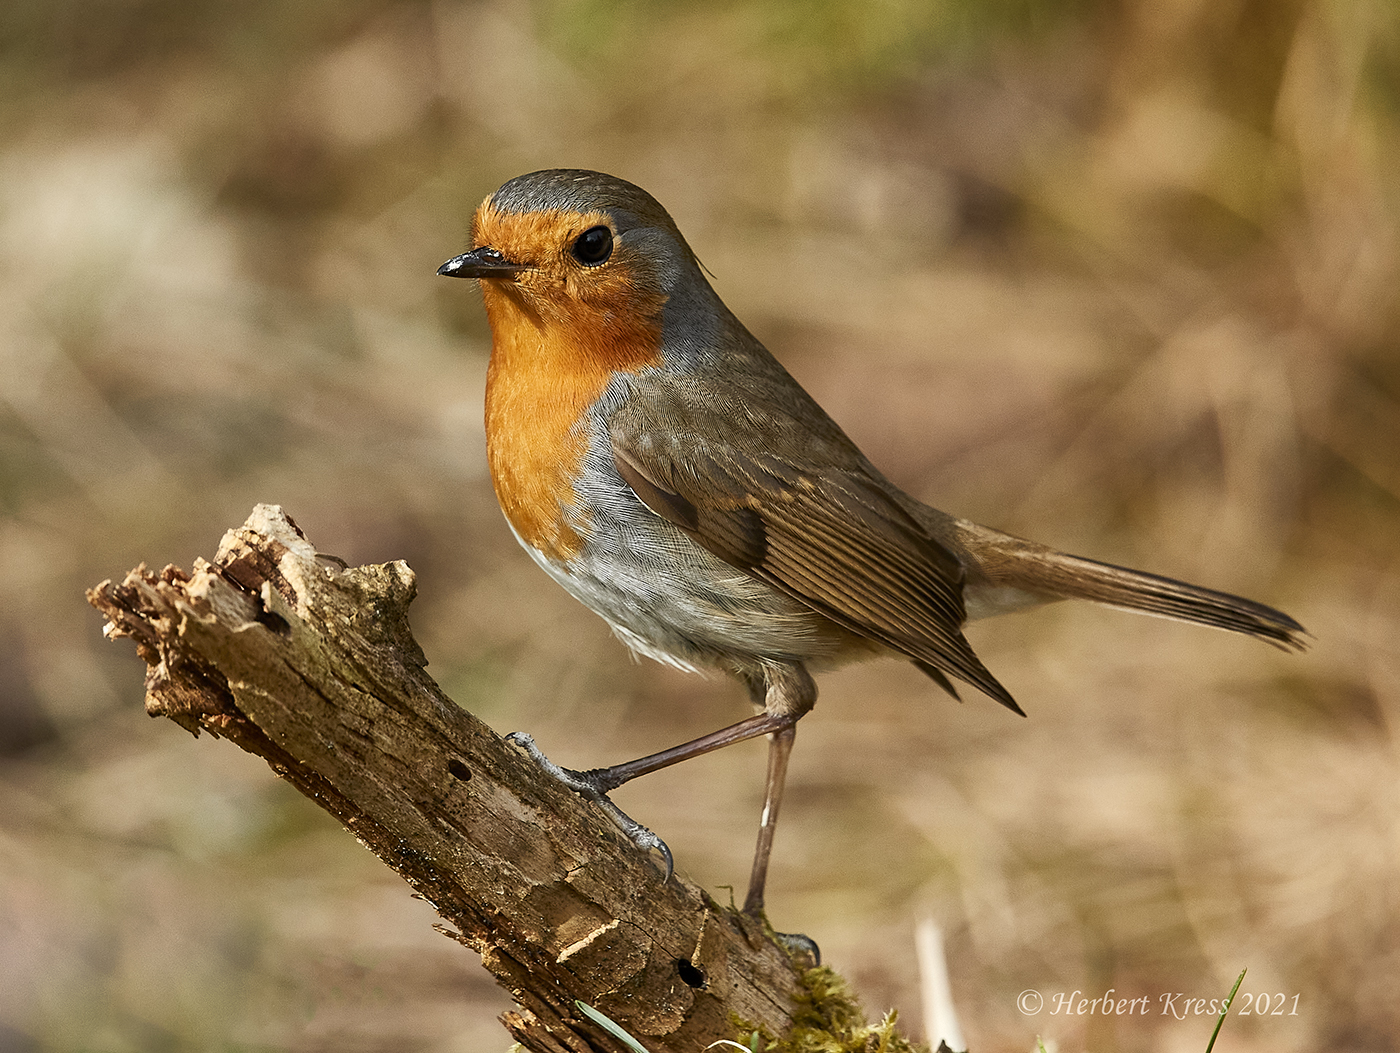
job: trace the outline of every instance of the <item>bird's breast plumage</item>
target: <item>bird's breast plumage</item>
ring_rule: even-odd
[[[493,347],[487,376],[485,422],[489,468],[501,507],[521,543],[555,560],[567,560],[581,552],[587,510],[574,489],[584,468],[590,412],[615,376],[657,366],[661,362],[660,329],[647,312],[578,311],[585,317],[569,318],[566,324],[549,317],[513,290],[485,286],[483,293],[493,334]]]
[[[764,662],[835,664],[857,641],[806,605],[720,558],[644,504],[617,469],[607,425],[608,404],[628,398],[628,377],[616,380],[587,416],[581,433],[586,444],[571,486],[572,504],[563,510],[562,522],[578,543],[565,554],[554,554],[526,539],[512,521],[518,538],[540,567],[580,601],[601,616],[633,651],[692,672],[717,666],[746,676],[757,675]]]

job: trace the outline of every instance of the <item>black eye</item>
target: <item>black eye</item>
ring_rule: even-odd
[[[586,266],[595,266],[607,260],[611,254],[613,247],[613,235],[608,227],[599,225],[586,230],[574,242],[571,251],[575,259]]]

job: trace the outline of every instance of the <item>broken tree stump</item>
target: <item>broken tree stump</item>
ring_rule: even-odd
[[[761,926],[677,875],[668,879],[595,808],[544,774],[536,764],[450,700],[425,671],[426,660],[408,628],[407,608],[415,593],[415,575],[404,562],[349,568],[320,556],[279,506],[259,505],[244,525],[226,535],[212,563],[197,559],[192,571],[134,569],[121,584],[102,582],[87,597],[108,619],[107,636],[129,636],[148,665],[146,709],[195,733],[206,730],[266,759],[272,770],[333,815],[439,911],[451,936],[479,952],[484,965],[518,1002],[502,1021],[519,1042],[538,1053],[612,1051],[619,1044],[576,1008],[575,999],[597,1008],[653,1050],[695,1053],[717,1040],[739,1038],[739,1021],[778,1037],[788,1031],[801,1004],[810,1004],[799,969]]]

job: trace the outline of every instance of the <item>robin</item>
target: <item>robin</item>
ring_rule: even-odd
[[[765,801],[744,911],[761,914],[768,863],[795,726],[818,696],[811,672],[882,655],[907,658],[951,695],[960,680],[1024,716],[1014,698],[980,662],[962,633],[963,622],[1071,597],[1238,632],[1301,651],[1306,633],[1293,618],[1259,603],[1160,576],[1080,558],[946,514],[915,500],[887,479],[721,301],[672,218],[645,190],[616,177],[585,170],[545,170],[511,179],[481,204],[472,221],[471,250],[443,264],[438,274],[478,280],[492,334],[484,413],[489,465],[499,503],[518,541],[545,572],[604,619],[631,650],[686,671],[717,668],[737,677],[750,691],[757,714],[698,739],[632,762],[580,773],[556,767],[522,734],[514,738],[564,783],[608,808],[637,844],[670,855],[659,838],[615,809],[606,793],[635,777],[742,740],[770,735]]]

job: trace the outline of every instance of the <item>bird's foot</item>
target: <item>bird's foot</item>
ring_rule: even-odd
[[[804,969],[820,966],[822,962],[820,947],[812,938],[802,933],[786,933],[775,931],[767,917],[761,901],[755,902],[752,899],[744,905],[741,915],[760,926],[784,950],[797,966]]]
[[[651,830],[630,817],[611,801],[607,793],[621,784],[608,778],[611,769],[594,769],[587,771],[578,771],[561,767],[550,761],[528,733],[514,732],[506,735],[506,740],[524,749],[543,770],[564,785],[589,801],[603,808],[629,840],[645,853],[658,852],[663,859],[665,880],[669,880],[674,870],[672,853],[664,841]]]
[[[788,953],[789,957],[800,962],[806,967],[811,968],[821,965],[821,952],[817,943],[804,933],[781,933],[774,931],[773,936],[775,941]]]

